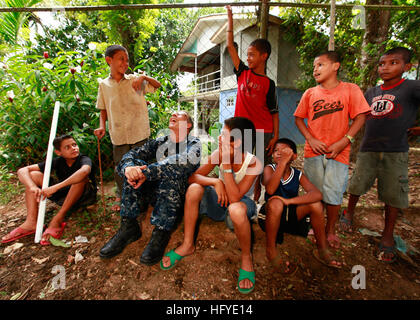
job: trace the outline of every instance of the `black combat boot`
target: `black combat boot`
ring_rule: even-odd
[[[102,247],[99,254],[101,258],[111,258],[121,253],[128,244],[137,240],[141,237],[141,230],[139,225],[136,219],[132,219],[123,217],[121,219],[121,224],[119,229],[115,235]]]
[[[170,239],[171,232],[166,230],[155,227],[152,233],[151,238],[142,255],[140,259],[141,263],[149,266],[153,265],[159,262],[162,258],[166,247]]]

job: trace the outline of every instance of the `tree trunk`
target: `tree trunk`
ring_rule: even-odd
[[[377,69],[378,61],[385,48],[390,26],[390,22],[391,12],[388,10],[366,10],[366,27],[363,39],[360,64],[360,69],[362,73],[360,87],[364,93],[369,88],[375,86],[377,78]],[[356,140],[352,147],[350,158],[350,161],[354,162],[364,133],[364,125],[354,139]],[[365,5],[392,5],[392,0],[367,0]]]

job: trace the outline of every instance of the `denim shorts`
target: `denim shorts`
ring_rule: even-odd
[[[304,172],[307,177],[323,194],[323,200],[326,204],[335,205],[341,205],[343,199],[343,195],[346,189],[348,181],[348,165],[332,159],[328,159],[325,155],[318,156],[304,159]]]
[[[228,207],[222,206],[217,202],[218,198],[214,187],[210,186],[206,186],[204,192],[202,199],[200,203],[199,212],[201,215],[205,215],[213,220],[218,221],[223,221],[227,219],[228,215]],[[247,209],[247,217],[251,220],[256,214],[256,206],[255,202],[248,197],[244,195],[240,201],[246,205]],[[228,222],[227,223],[229,228],[232,229]]]
[[[348,191],[351,194],[358,196],[365,194],[373,185],[377,178],[377,182],[378,198],[386,204],[396,208],[408,208],[408,195],[409,191],[408,180],[408,152],[359,152],[357,156],[356,167],[350,180]]]

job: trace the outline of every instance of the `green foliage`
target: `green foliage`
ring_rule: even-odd
[[[7,168],[4,166],[0,166],[0,205],[4,205],[9,203],[16,195],[21,194],[23,190],[22,186],[18,181],[15,175],[10,172],[8,172]]]
[[[19,35],[22,29],[27,29],[30,21],[37,20],[36,16],[30,13],[24,12],[6,12],[4,13],[0,13],[0,37],[6,42],[12,44],[16,44],[19,38]],[[41,0],[0,0],[0,7],[10,7],[14,8],[21,7],[31,7],[41,2]]]
[[[85,53],[73,51],[63,52],[57,52],[54,58],[46,58],[42,55],[28,54],[28,50],[16,49],[11,54],[9,58],[1,61],[3,65],[0,69],[0,94],[2,107],[0,111],[0,165],[6,165],[11,171],[19,167],[44,160],[46,155],[54,103],[59,100],[61,104],[57,130],[57,135],[68,133],[72,134],[79,143],[81,152],[92,158],[94,162],[98,164],[97,151],[97,141],[92,131],[98,126],[99,111],[95,108],[96,103],[98,84],[98,79],[106,78],[110,72],[104,60],[103,55],[95,50],[89,50]],[[160,128],[167,127],[170,112],[176,109],[176,103],[167,92],[171,91],[172,84],[162,75],[152,73],[151,76],[160,80],[163,84],[162,89],[147,97],[150,102],[149,108],[152,131],[152,138]],[[112,149],[108,134],[101,142],[102,166],[104,172],[112,166]],[[144,69],[144,64],[138,68]]]
[[[302,73],[296,85],[299,89],[304,90],[317,84],[312,75],[313,65],[313,61],[316,55],[324,51],[328,50],[330,17],[329,9],[312,9],[295,8],[291,9],[282,9],[280,15],[281,18],[285,19],[286,39],[296,45],[300,57]],[[354,28],[353,23],[354,15],[351,10],[336,10],[335,46],[335,50],[340,54],[342,61],[340,71],[340,79],[355,82],[359,73],[357,57],[360,53],[364,30]],[[329,3],[329,0],[317,0],[316,3]]]
[[[36,33],[33,43],[29,42],[26,45],[31,48],[30,53],[42,55],[44,51],[48,51],[51,57],[55,57],[57,52],[64,51],[74,51],[87,52],[88,48],[88,44],[93,42],[97,43],[106,42],[107,39],[105,33],[101,30],[93,29],[83,24],[79,21],[74,19],[69,19],[65,17],[57,16],[55,17],[61,22],[58,28],[43,28],[44,34]]]
[[[158,15],[158,10],[111,10],[109,11],[86,12],[80,13],[72,13],[67,16],[79,21],[84,25],[93,30],[99,33],[104,33],[108,42],[121,44],[128,50],[129,56],[129,64],[132,69],[143,56],[145,42],[149,39],[155,28],[155,20]],[[156,0],[99,0],[75,0],[72,5],[118,5],[141,4],[153,4],[157,2]]]
[[[314,57],[319,53],[328,49],[330,16],[329,9],[313,9],[294,8],[290,9],[281,9],[280,17],[285,20],[284,25],[286,32],[285,38],[296,45],[300,58],[302,73],[296,85],[299,89],[304,90],[317,84],[312,75],[312,66]],[[335,49],[340,55],[342,60],[339,77],[343,80],[361,84],[362,78],[366,71],[360,69],[360,63],[363,38],[365,30],[355,27],[354,21],[358,12],[350,10],[336,10],[336,25],[334,37],[335,41]],[[392,11],[389,35],[387,41],[387,48],[398,46],[407,46],[413,50],[417,61],[420,59],[420,36],[418,30],[420,18],[416,11]],[[362,49],[372,58],[374,65],[370,65],[365,68],[376,68],[376,61],[379,49],[377,45],[371,44]],[[393,5],[420,5],[420,0],[394,0]],[[311,2],[322,3],[329,3],[329,0],[317,0]],[[350,1],[345,4],[360,4],[360,1]]]
[[[77,52],[58,52],[55,58],[26,54],[23,50],[16,49],[8,59],[3,61],[5,67],[0,70],[0,89],[3,107],[0,111],[0,127],[1,155],[0,162],[14,168],[44,159],[47,147],[54,103],[59,100],[61,104],[57,135],[71,132],[80,144],[82,152],[91,155],[95,155],[95,140],[92,133],[97,124],[97,113],[94,107],[96,102],[97,86],[97,79],[106,77],[108,72],[107,68],[102,61],[102,56],[94,51],[83,55]],[[12,91],[15,97],[9,97]]]

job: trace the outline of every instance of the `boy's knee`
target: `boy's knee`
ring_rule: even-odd
[[[311,213],[312,212],[316,214],[321,214],[322,216],[323,212],[323,203],[322,205],[321,201],[317,201],[317,202],[312,203],[308,206],[310,206]]]
[[[241,222],[241,220],[247,219],[247,209],[246,205],[242,202],[237,202],[232,204],[231,203],[228,207],[228,210],[230,217],[234,223],[237,222]]]
[[[274,198],[271,199],[270,198],[267,204],[267,214],[272,214],[279,215],[282,213],[284,206],[283,202],[280,199]]]
[[[199,198],[200,200],[204,192],[204,187],[196,183],[192,183],[188,188],[186,194],[186,199],[191,200],[197,199]]]

